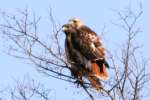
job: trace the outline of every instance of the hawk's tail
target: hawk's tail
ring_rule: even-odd
[[[88,76],[88,78],[93,88],[94,88],[98,91],[100,91],[102,86],[101,85],[101,84],[98,78],[94,76]]]
[[[100,79],[102,80],[106,80],[108,78],[108,74],[106,68],[107,67],[109,67],[108,63],[104,60],[96,60],[96,62],[92,62],[92,72],[94,75],[95,76]]]

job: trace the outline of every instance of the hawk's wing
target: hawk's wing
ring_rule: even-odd
[[[91,30],[91,29],[86,26],[82,26],[76,30],[76,34],[78,35],[73,35],[75,36],[71,38],[73,39],[72,41],[73,43],[72,44],[76,50],[77,50],[85,57],[90,61],[93,62],[90,64],[92,64],[91,68],[92,72],[95,76],[104,80],[108,77],[107,70],[106,72],[106,67],[109,67],[108,63],[105,60],[105,49],[102,43],[102,42],[95,32]]]
[[[72,42],[74,43],[72,43],[75,49],[76,49],[81,52],[81,54],[85,56],[87,59],[92,60],[103,59],[105,55],[105,50],[100,39],[94,31],[93,31],[89,28],[85,26],[83,26],[78,29],[77,30],[77,35],[74,37],[72,37],[73,41]]]
[[[85,64],[88,62],[86,58],[77,50],[73,47],[72,43],[72,39],[71,36],[67,35],[65,41],[65,50],[68,62],[71,64],[71,68],[70,69],[73,76],[78,79],[79,77],[81,80],[82,77],[84,67],[85,69]]]

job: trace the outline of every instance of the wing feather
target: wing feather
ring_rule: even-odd
[[[72,42],[74,43],[72,43],[75,49],[76,49],[81,52],[81,54],[85,56],[86,58],[90,60],[99,59],[103,59],[105,55],[105,48],[104,48],[100,39],[97,35],[96,33],[86,26],[84,26],[80,27],[78,30],[77,28],[77,32],[76,36],[72,37],[73,41]]]

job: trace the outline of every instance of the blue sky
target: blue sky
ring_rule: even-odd
[[[117,27],[111,24],[111,21],[116,21],[117,15],[111,10],[113,9],[120,10],[124,10],[122,9],[130,4],[131,4],[133,8],[138,8],[138,4],[140,0],[73,0],[41,0],[1,0],[0,6],[0,10],[11,12],[11,13],[15,13],[15,9],[18,8],[23,9],[27,7],[33,11],[37,13],[35,14],[42,16],[42,18],[47,18],[48,16],[48,10],[50,6],[51,6],[53,13],[56,18],[61,24],[65,23],[69,19],[73,17],[77,17],[84,21],[84,22],[99,34],[102,30],[103,26],[106,25],[106,34],[103,40],[104,40],[104,44],[108,47],[113,43],[116,46],[120,45],[117,41],[124,40],[124,36],[123,32],[119,30],[119,32]],[[34,67],[34,65],[31,65],[19,59],[16,59],[0,52],[0,89],[7,86],[14,84],[14,79],[22,79],[25,75],[29,75],[30,77],[35,79],[47,85],[55,91],[55,95],[56,100],[76,100],[76,98],[80,98],[86,99],[86,95],[85,97],[81,97],[80,90],[81,89],[75,89],[76,96],[73,96],[69,95],[65,96],[63,95],[69,94],[71,90],[74,86],[73,84],[71,85],[65,82],[64,82],[54,79],[46,77],[45,76],[38,73]],[[140,44],[144,45],[142,49],[143,54],[147,56],[148,57],[150,57],[149,50],[150,50],[150,46],[148,40],[149,40],[150,24],[149,22],[150,14],[149,12],[150,6],[149,7],[150,1],[146,0],[141,0],[142,2],[143,6],[143,10],[144,12],[139,23],[143,32],[139,35]],[[43,23],[41,28],[41,32],[49,33],[47,27],[44,26],[47,25]],[[0,50],[5,50],[3,40],[0,40],[1,41],[0,46]]]

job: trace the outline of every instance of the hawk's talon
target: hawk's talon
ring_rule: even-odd
[[[78,88],[80,86],[78,85],[83,86],[83,81],[80,79],[78,79],[73,83],[77,84]]]

